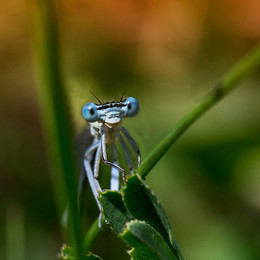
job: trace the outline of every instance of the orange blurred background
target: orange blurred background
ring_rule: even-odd
[[[127,127],[139,144],[144,158],[170,129],[221,77],[237,60],[260,41],[260,2],[256,0],[196,1],[183,0],[171,1],[115,1],[61,0],[57,2],[62,58],[62,66],[75,132],[79,133],[86,124],[80,114],[84,104],[93,100],[89,90],[105,101],[119,98],[126,88],[126,95],[137,97],[141,107],[139,118],[126,121]],[[147,181],[163,203],[173,228],[175,236],[187,259],[201,260],[216,259],[260,259],[260,253],[260,198],[260,169],[259,70],[228,97],[189,130],[148,176]],[[0,2],[0,75],[1,79],[0,98],[0,222],[2,229],[0,236],[0,259],[55,259],[63,240],[59,228],[49,177],[35,85],[33,50],[31,36],[30,1],[15,0]],[[108,229],[95,244],[94,252],[107,259],[129,259],[125,252],[125,247]],[[18,247],[14,248],[13,240],[17,239]],[[97,214],[94,204],[94,211],[90,216]]]

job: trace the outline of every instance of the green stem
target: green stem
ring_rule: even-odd
[[[205,97],[202,101],[187,114],[184,118],[180,120],[166,136],[152,151],[137,170],[137,173],[143,178],[147,175],[160,159],[168,150],[171,146],[192,124],[214,105],[219,101],[235,87],[237,87],[239,82],[247,76],[249,72],[250,72],[258,67],[260,63],[260,45],[258,45],[249,53],[243,58],[232,68],[228,71],[216,86],[210,94]]]
[[[175,126],[168,134],[156,147],[148,156],[138,169],[137,172],[143,179],[167,151],[171,146],[194,122],[235,87],[237,86],[240,81],[248,75],[248,73],[257,67],[260,63],[260,45],[255,48],[237,63],[234,67],[229,70],[220,82],[216,86],[211,93],[207,96],[194,108],[182,119],[178,122]],[[86,251],[89,251],[94,242],[98,236],[101,232],[98,226],[98,218],[93,224],[85,237],[84,242],[84,247]]]
[[[78,213],[76,187],[74,176],[76,176],[76,171],[72,141],[72,134],[68,112],[67,100],[61,76],[58,37],[58,33],[56,17],[54,5],[55,1],[49,0],[32,0],[30,4],[33,29],[33,45],[35,52],[39,100],[41,106],[42,120],[47,145],[46,148],[48,155],[52,180],[59,210],[61,214],[61,206],[68,202],[69,206],[69,218],[70,222],[69,229],[72,242],[76,252],[76,259],[80,260],[84,259],[84,254],[80,220]]]
[[[96,240],[99,235],[102,231],[98,226],[99,220],[99,218],[97,218],[88,231],[88,232],[85,237],[84,242],[84,248],[85,252],[89,252],[92,246]]]
[[[11,205],[7,207],[6,224],[6,260],[25,260],[25,241],[24,222],[24,214],[22,210],[16,205]]]

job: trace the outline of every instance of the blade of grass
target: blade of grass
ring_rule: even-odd
[[[214,105],[230,92],[233,88],[237,87],[241,80],[245,79],[249,72],[257,68],[260,64],[260,45],[258,45],[250,52],[228,71],[212,91],[209,95],[207,95],[204,99],[185,116],[180,120],[147,157],[141,165],[137,170],[137,173],[143,178],[147,175],[160,159],[168,150],[171,146],[192,124]]]
[[[7,247],[6,254],[6,260],[25,260],[25,242],[24,221],[24,217],[23,210],[19,207],[16,205],[11,205],[7,208],[6,221],[6,243]]]
[[[77,259],[84,259],[83,252],[83,244],[80,223],[80,219],[78,214],[76,188],[74,177],[76,172],[72,141],[72,134],[68,112],[67,102],[64,88],[61,76],[60,67],[57,23],[54,4],[57,1],[47,0],[35,0],[29,2],[30,6],[30,13],[33,25],[33,45],[35,53],[36,66],[36,71],[38,83],[38,89],[39,101],[41,106],[42,120],[44,130],[46,137],[46,149],[48,154],[53,184],[57,199],[58,207],[64,206],[64,201],[68,201],[70,221],[69,230],[73,245],[75,248]]]
[[[92,246],[96,240],[99,235],[102,231],[103,230],[98,227],[99,219],[98,217],[93,224],[92,224],[87,233],[84,239],[84,248],[85,252],[89,252]]]

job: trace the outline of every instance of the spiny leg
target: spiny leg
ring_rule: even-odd
[[[105,142],[105,134],[103,133],[101,137],[101,144],[102,158],[104,163],[110,166],[114,167],[120,171],[120,172],[124,173],[124,169],[122,168],[118,165],[111,162],[107,161],[106,143]]]
[[[104,133],[101,135],[101,145],[102,153],[103,161],[107,161],[106,145],[106,139],[105,141],[106,137]]]
[[[84,155],[85,158],[90,162],[92,159],[93,152],[98,148],[99,144],[99,142],[94,142],[96,143],[92,142],[94,143],[88,148],[87,149]]]
[[[98,206],[100,210],[102,209],[98,199],[99,195],[99,192],[102,192],[102,190],[100,186],[98,181],[97,180],[94,176],[91,167],[90,162],[86,159],[84,159],[84,166],[87,176],[91,189]]]
[[[96,138],[94,138],[94,140],[92,144],[86,151],[84,155],[83,167],[85,170],[84,172],[83,168],[80,173],[78,187],[78,207],[80,210],[80,199],[83,188],[83,184],[87,175],[93,194],[96,200],[98,199],[96,197],[98,193],[97,190],[100,189],[101,191],[99,184],[97,184],[93,185],[91,174],[89,174],[88,167],[86,167],[85,160],[90,166],[90,161],[91,163],[93,153],[98,146],[98,143]],[[62,219],[62,223],[66,228],[68,221],[68,206],[67,206],[63,214]],[[100,208],[101,208],[98,201],[97,201],[99,209]]]
[[[97,142],[92,145],[86,150],[83,163],[84,163],[84,167],[89,183],[93,194],[99,208],[101,211],[101,206],[98,200],[99,194],[102,190],[96,178],[94,177],[92,169],[90,164],[92,159],[92,156],[95,150],[100,146],[100,142]]]
[[[101,157],[101,142],[100,142],[97,149],[94,163],[94,177],[97,178],[98,178],[99,170],[100,163]]]
[[[94,176],[91,167],[90,162],[85,159],[84,160],[84,165],[85,169],[89,182],[92,192],[97,203],[98,207],[100,211],[99,217],[98,226],[101,230],[102,226],[102,208],[98,199],[98,197],[101,195],[98,193],[102,192],[102,190],[97,179]]]
[[[122,130],[125,135],[127,139],[130,143],[137,154],[138,156],[138,167],[140,166],[141,162],[141,157],[139,149],[137,145],[134,140],[128,132],[123,126],[122,129]]]
[[[90,162],[91,162],[94,151],[97,149],[99,143],[98,143],[96,139],[95,138],[91,146],[87,148],[87,149],[84,154],[84,157]],[[83,164],[83,169],[81,170],[79,179],[78,188],[78,204],[79,203],[81,195],[83,188],[83,184],[85,180],[86,176],[86,173],[84,169],[84,165]]]

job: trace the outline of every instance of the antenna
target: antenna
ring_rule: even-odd
[[[121,96],[120,101],[121,103],[123,100],[123,98],[125,93],[127,89],[128,88],[126,88]]]
[[[100,104],[101,106],[102,104],[102,103],[98,97],[92,92],[90,91],[91,94],[97,99]]]

